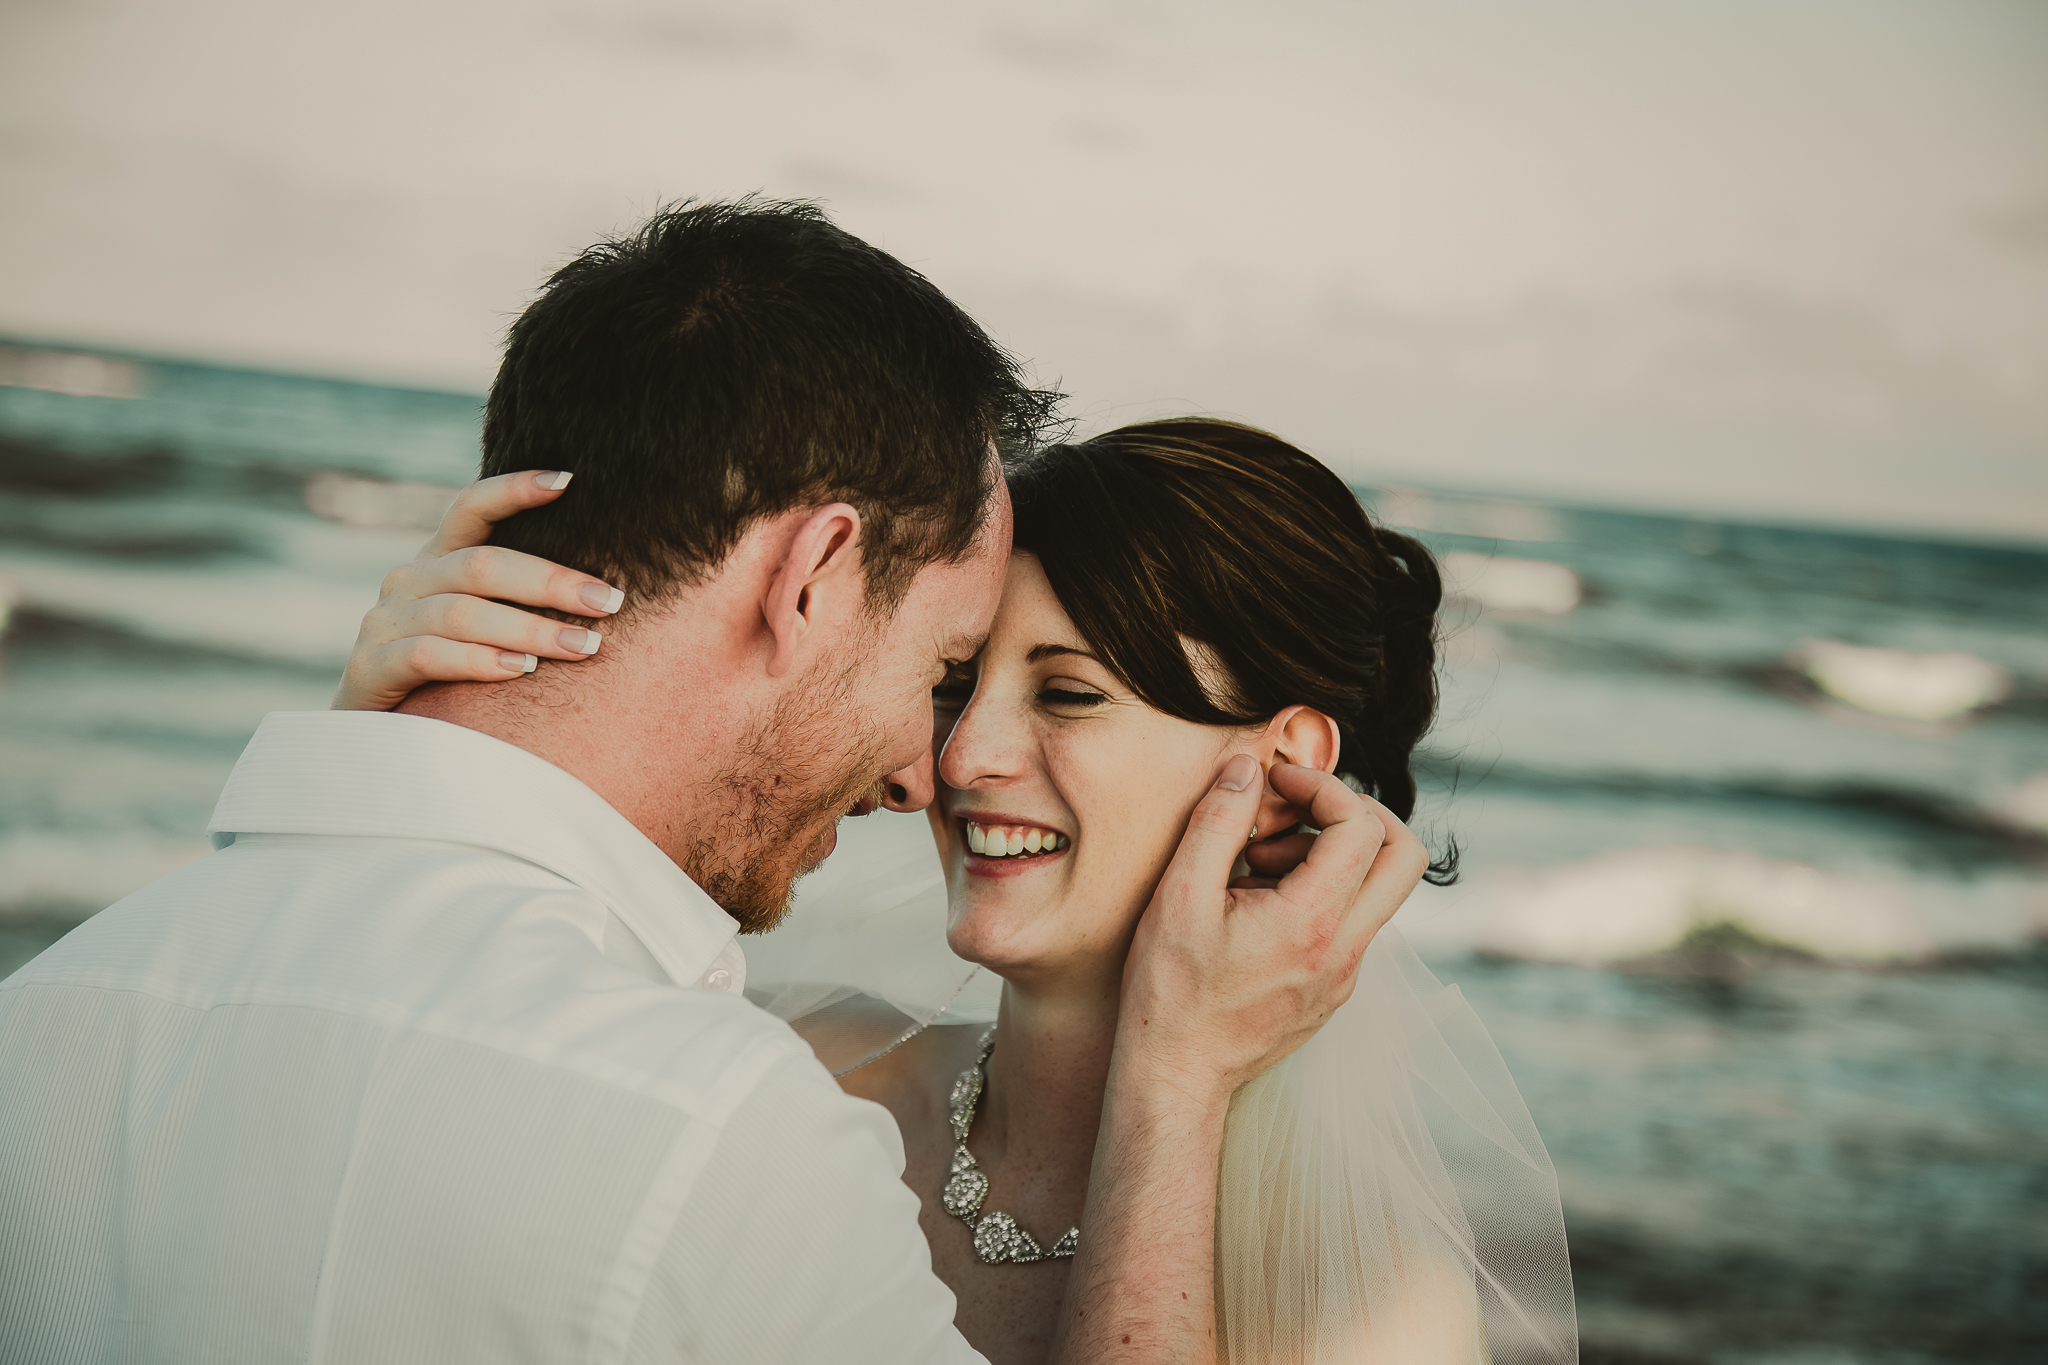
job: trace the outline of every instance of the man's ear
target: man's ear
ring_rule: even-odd
[[[837,503],[818,508],[797,523],[784,557],[772,577],[761,605],[765,623],[775,642],[769,668],[770,676],[781,676],[794,666],[801,646],[820,624],[848,608],[860,609],[864,587],[859,542],[862,524],[859,512],[849,504]]]
[[[1255,755],[1267,769],[1276,761],[1333,773],[1341,754],[1341,736],[1336,722],[1324,713],[1299,704],[1284,709],[1277,714],[1260,737]],[[1259,805],[1256,820],[1261,838],[1285,832],[1302,823],[1308,816],[1277,795],[1269,783]]]

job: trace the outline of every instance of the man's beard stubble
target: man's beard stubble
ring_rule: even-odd
[[[788,912],[793,881],[811,869],[804,856],[838,818],[867,796],[879,806],[886,789],[885,742],[861,722],[852,680],[872,664],[873,644],[847,665],[833,668],[822,660],[803,685],[793,686],[772,713],[742,737],[733,764],[699,795],[702,805],[718,812],[704,827],[709,832],[689,848],[683,870],[740,924],[741,933],[763,933],[775,927]]]

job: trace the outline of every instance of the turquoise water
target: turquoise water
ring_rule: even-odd
[[[2031,1360],[2048,1353],[2048,842],[2012,804],[2048,769],[2048,555],[2031,548],[1923,543],[1838,530],[1757,526],[1405,490],[1362,492],[1444,553],[1565,566],[1582,599],[1562,615],[1452,606],[1441,725],[1426,756],[1425,832],[1462,842],[1466,885],[1418,898],[1402,916],[1441,974],[1462,984],[1494,1030],[1553,1150],[1564,1183],[1590,1359],[1645,1361]],[[322,707],[379,577],[416,548],[433,493],[384,495],[390,483],[459,484],[474,468],[478,398],[126,358],[117,399],[0,386],[0,583],[14,604],[0,660],[0,975],[92,911],[201,851],[204,819],[240,747],[266,710]],[[1971,657],[2005,670],[2005,699],[1951,720],[1916,721],[1845,708],[1790,662],[1810,639]]]

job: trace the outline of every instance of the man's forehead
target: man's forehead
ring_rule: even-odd
[[[1001,570],[984,563],[964,563],[955,567],[961,570],[937,585],[942,595],[934,613],[935,635],[940,638],[949,657],[963,658],[977,651],[986,640],[1001,597],[1004,580]]]
[[[1013,515],[1006,482],[991,449],[992,486],[985,513],[967,550],[956,559],[927,565],[916,577],[898,613],[917,612],[934,647],[942,657],[964,659],[979,651],[986,639],[1003,586],[1012,543]]]
[[[957,560],[929,565],[919,572],[896,610],[892,628],[908,641],[924,641],[940,656],[963,659],[978,650],[987,636],[1001,592],[1002,570],[991,565],[988,548],[979,545]]]

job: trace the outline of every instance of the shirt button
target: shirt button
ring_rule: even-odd
[[[725,990],[729,988],[732,980],[731,974],[727,969],[719,968],[708,973],[704,979],[704,983],[708,988],[716,990]]]

